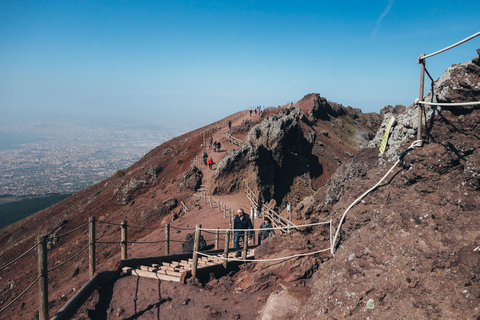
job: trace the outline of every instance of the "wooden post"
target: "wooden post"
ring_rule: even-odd
[[[211,196],[208,197],[209,199],[210,208],[213,209],[212,201]]]
[[[222,212],[221,209],[221,204],[220,200],[217,201],[219,212],[221,213]]]
[[[89,277],[92,278],[95,273],[96,263],[96,257],[95,253],[96,249],[95,240],[95,217],[90,215],[89,220]]]
[[[244,233],[244,245],[242,255],[242,259],[245,260],[246,260],[247,255],[248,243],[248,230],[245,230]]]
[[[215,239],[215,250],[218,250],[219,248],[219,229],[217,226],[217,229]]]
[[[229,232],[228,230],[225,234],[224,254],[225,261],[224,259],[223,263],[223,266],[226,271],[227,269],[228,260],[229,242]]]
[[[201,225],[197,224],[196,226],[194,242],[193,254],[192,271],[192,277],[195,278],[196,278],[197,273],[198,259],[199,239],[200,239]]]
[[[420,81],[419,100],[423,102],[424,90],[424,85],[425,67],[425,63],[426,63],[425,59],[421,59],[420,61],[421,67]],[[422,136],[421,132],[422,130],[422,118],[423,106],[419,102],[418,106],[419,110],[418,115],[418,123],[417,136],[417,140],[422,140]],[[424,54],[423,54],[419,57],[423,57],[426,55]]]
[[[169,252],[170,234],[170,225],[168,222],[165,226],[165,255],[169,255],[170,254]]]
[[[227,208],[226,207],[226,203],[224,203],[224,218],[226,218],[226,214]]]
[[[46,236],[37,236],[38,248],[38,274],[40,277],[38,281],[39,287],[39,320],[49,320],[48,311],[48,270],[47,257]]]
[[[127,258],[127,221],[125,220],[123,220],[121,224],[121,258],[122,260],[126,260]]]

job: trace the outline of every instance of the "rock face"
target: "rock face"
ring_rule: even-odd
[[[426,98],[425,101],[438,102],[473,102],[480,101],[480,60],[478,55],[471,61],[459,64],[456,64],[446,69],[442,76],[434,82],[433,89]],[[476,52],[480,54],[480,49]]]
[[[203,173],[196,167],[194,167],[188,171],[184,174],[183,179],[180,181],[179,186],[180,190],[184,190],[187,189],[195,191],[199,189],[201,187],[202,183]]]
[[[320,265],[313,277],[312,289],[311,296],[301,303],[302,307],[295,316],[300,319],[338,319],[342,318],[363,319],[388,319],[392,318],[429,319],[451,319],[455,318],[476,319],[480,316],[480,244],[478,211],[480,207],[480,124],[480,109],[468,107],[456,108],[431,108],[429,135],[423,147],[406,153],[402,166],[395,168],[385,183],[350,210],[341,229],[335,257]],[[319,220],[332,219],[336,227],[343,212],[355,199],[379,180],[393,164],[385,161],[398,159],[398,152],[408,146],[412,138],[408,130],[414,128],[416,112],[412,106],[403,111],[391,107],[384,111],[386,115],[395,113],[400,120],[391,137],[390,156],[378,159],[378,149],[367,148],[357,153],[350,163],[341,166],[327,184],[299,206],[305,216]],[[442,88],[442,101],[468,101],[476,93],[469,93],[462,97],[461,90]],[[449,78],[450,84],[462,82],[466,71],[475,69],[470,63],[453,66],[449,73],[461,78]],[[447,85],[439,79],[435,84],[440,88]]]
[[[212,194],[227,193],[232,192],[246,186],[250,187],[264,199],[270,200],[275,199],[279,205],[287,193],[291,192],[290,188],[297,180],[299,185],[297,189],[306,195],[312,194],[311,177],[314,173],[309,169],[320,166],[311,158],[311,151],[316,138],[314,132],[306,139],[301,124],[301,111],[297,108],[282,110],[278,115],[274,115],[252,128],[241,148],[232,151],[219,162],[214,176],[215,182],[212,188]]]

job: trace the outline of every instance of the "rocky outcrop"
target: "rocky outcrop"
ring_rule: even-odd
[[[448,103],[480,101],[480,64],[478,56],[471,61],[453,65],[446,69],[442,76],[434,81],[432,89],[424,99],[424,101],[433,102],[444,102]],[[398,160],[398,156],[411,142],[416,141],[418,125],[418,106],[412,105],[403,112],[402,108],[394,107],[387,107],[382,110],[383,120],[382,124],[375,137],[369,145],[369,147],[379,147],[385,131],[388,122],[392,116],[396,118],[396,124],[391,131],[388,143],[388,148],[380,160],[381,162]],[[429,136],[432,128],[434,118],[443,109],[440,107],[432,106],[424,106],[423,119],[424,129]],[[462,112],[461,108],[453,107],[452,112]],[[428,136],[422,137],[428,140]]]
[[[193,168],[186,172],[183,177],[179,184],[179,187],[181,191],[188,189],[191,190],[196,191],[200,188],[202,184],[203,174],[197,167],[193,167]]]
[[[310,133],[306,139],[301,124],[301,110],[296,108],[282,110],[278,115],[271,115],[268,119],[253,127],[247,135],[245,143],[238,149],[231,151],[219,162],[214,175],[214,181],[211,193],[216,194],[232,192],[248,185],[266,201],[275,200],[279,205],[287,194],[292,192],[291,187],[296,179],[304,182],[298,184],[298,189],[302,189],[302,193],[312,194],[310,166],[316,166],[311,157],[311,151],[316,137]]]
[[[453,103],[458,102],[473,102],[480,101],[480,60],[478,55],[471,61],[453,65],[446,69],[442,76],[435,81],[432,89],[425,99],[424,101]],[[480,54],[480,49],[478,49],[476,53]]]

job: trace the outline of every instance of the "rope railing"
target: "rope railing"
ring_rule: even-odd
[[[426,55],[422,55],[417,59],[418,63],[421,63],[421,61],[433,56],[446,51],[453,48],[470,40],[476,37],[480,36],[480,32],[478,32],[458,42],[447,47],[430,54]]]
[[[123,226],[122,225],[121,223],[117,223],[106,221],[96,220],[97,223],[104,224],[119,226]]]
[[[87,249],[89,248],[89,244],[82,249],[71,257],[65,261],[57,265],[56,266],[49,269],[48,268],[48,272],[50,272],[60,267],[69,262],[79,255]]]
[[[446,107],[453,106],[471,106],[480,105],[480,101],[473,102],[469,102],[451,103],[434,102],[420,101],[418,98],[417,100],[416,98],[415,103],[420,104],[434,106],[442,106]]]
[[[87,222],[78,227],[74,229],[69,231],[62,234],[56,235],[51,235],[46,239],[56,239],[70,234],[74,232],[79,230],[88,225],[88,222]]]
[[[202,228],[204,227],[199,228],[199,230],[209,232],[218,231],[226,233],[227,232],[238,231],[242,232],[247,231],[259,231],[270,230],[291,229],[299,229],[309,227],[322,225],[329,224],[331,223],[331,219],[330,221],[321,222],[308,224],[291,226],[283,227],[260,228],[246,229],[234,229],[228,228],[222,229]]]
[[[479,36],[480,36],[480,32],[478,32],[456,43],[428,55],[422,54],[417,58],[417,63],[421,64],[420,83],[419,98],[415,100],[415,104],[418,105],[418,121],[417,136],[417,140],[422,140],[422,113],[423,105],[444,106],[467,106],[476,105],[480,104],[480,102],[449,103],[443,103],[427,102],[423,101],[424,97],[424,90],[425,72],[434,83],[432,77],[426,69],[426,59],[433,56],[441,53],[453,48],[470,40]]]
[[[38,275],[36,279],[21,293],[17,296],[8,304],[2,309],[0,310],[0,314],[1,314],[7,309],[15,302],[19,299],[39,280],[42,276],[40,275]]]
[[[327,249],[318,250],[313,252],[303,253],[288,256],[266,259],[248,259],[249,262],[265,262],[278,261],[291,259],[293,258],[307,256],[317,254],[322,252],[326,252],[330,250],[330,248],[325,248]],[[227,258],[225,257],[215,255],[211,255],[203,252],[197,251],[197,254],[204,256],[222,260],[231,261],[245,261],[246,259]]]
[[[347,214],[352,207],[360,201],[371,192],[377,188],[387,177],[399,163],[400,163],[401,159],[398,159],[394,164],[387,172],[374,186],[369,189],[354,201],[350,204],[344,212],[339,222],[332,244],[332,251],[334,247],[335,247],[337,239],[339,233],[344,220]],[[422,145],[422,141],[420,140],[416,140],[405,150],[403,154],[414,148]]]
[[[11,261],[0,267],[0,271],[6,268],[20,259],[30,252],[36,248],[38,244],[36,243],[29,249],[22,254],[15,258]]]

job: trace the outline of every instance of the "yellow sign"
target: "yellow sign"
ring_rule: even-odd
[[[395,121],[395,119],[396,118],[392,117],[389,122],[388,124],[384,135],[379,149],[382,156],[385,150],[389,135],[390,131],[391,128]]]

